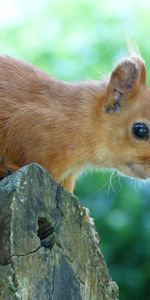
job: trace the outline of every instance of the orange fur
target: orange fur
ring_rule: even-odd
[[[146,141],[136,140],[131,133],[131,127],[133,122],[144,121],[150,126],[150,91],[146,85],[146,73],[143,61],[137,57],[130,58],[120,63],[111,74],[110,79],[99,81],[93,81],[78,83],[73,83],[58,81],[47,75],[43,72],[28,64],[9,57],[0,56],[0,156],[1,160],[0,173],[2,174],[9,170],[13,171],[31,162],[36,162],[43,166],[53,175],[55,179],[71,192],[73,189],[74,179],[80,171],[86,167],[91,166],[110,168],[116,168],[129,176],[133,176],[143,178],[150,176],[150,140]],[[116,112],[114,106],[115,99],[120,102]]]

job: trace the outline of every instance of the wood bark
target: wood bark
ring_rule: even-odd
[[[52,179],[52,178],[43,168],[36,164],[30,164],[12,175],[5,178],[0,182],[0,300],[17,300],[15,299],[28,300],[112,300],[118,298],[118,289],[116,283],[111,280],[102,254],[99,248],[98,240],[98,236],[95,230],[93,221],[85,208],[81,207],[76,197],[66,191]]]

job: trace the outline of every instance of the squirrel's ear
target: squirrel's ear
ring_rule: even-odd
[[[140,87],[141,85],[145,85],[146,83],[146,71],[144,63],[141,59],[137,57],[133,57],[133,58],[122,61],[115,69],[112,73],[110,79],[107,92],[107,102],[105,106],[105,111],[108,112],[115,112],[119,111],[126,101],[128,99],[132,98],[136,93]]]

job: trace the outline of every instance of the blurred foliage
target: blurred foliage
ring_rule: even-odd
[[[98,78],[111,70],[113,65],[122,57],[127,55],[126,36],[136,41],[145,60],[149,67],[149,52],[150,46],[149,42],[150,8],[148,1],[132,1],[94,0],[90,1],[82,0],[38,0],[27,1],[11,0],[1,1],[0,20],[0,53],[11,55],[33,63],[55,77],[70,80],[77,80],[93,78]],[[74,192],[80,199],[83,205],[88,206],[95,220],[97,229],[100,235],[100,244],[103,251],[113,279],[120,285],[120,300],[128,299],[137,300],[147,299],[149,293],[150,271],[150,182],[141,183],[118,176],[116,172],[94,172],[90,171],[82,176],[78,181]],[[150,79],[150,71],[147,75]]]

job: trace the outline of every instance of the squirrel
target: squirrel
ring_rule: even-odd
[[[0,175],[2,176],[8,172],[12,172],[29,163],[35,162],[47,169],[57,182],[70,192],[72,192],[76,178],[81,171],[92,166],[98,168],[115,168],[125,175],[145,179],[150,176],[150,90],[147,86],[146,79],[146,70],[144,60],[139,56],[132,56],[122,60],[113,70],[107,78],[100,80],[94,80],[82,82],[67,82],[55,79],[33,66],[29,64],[7,56],[0,56],[0,169]]]

